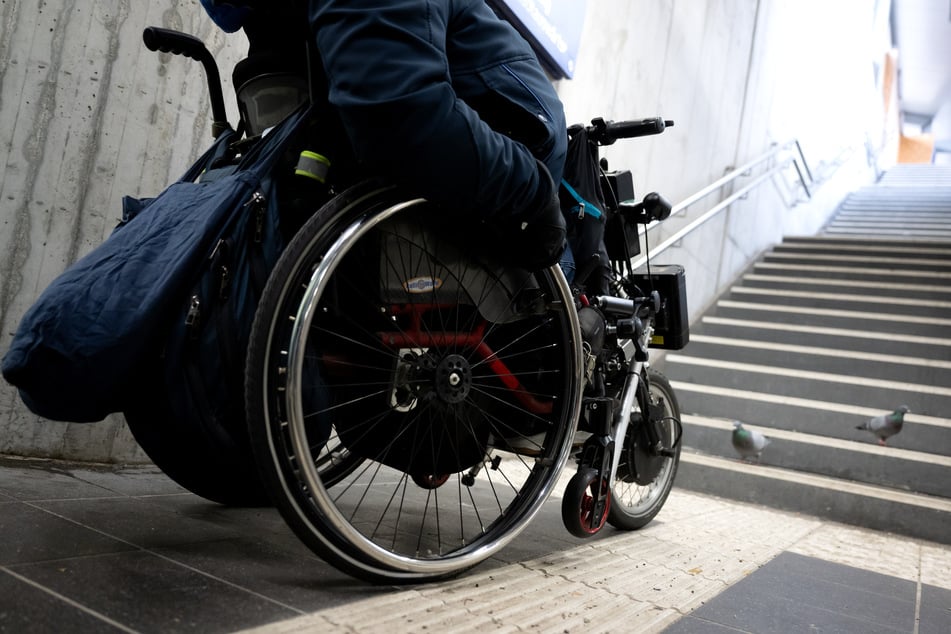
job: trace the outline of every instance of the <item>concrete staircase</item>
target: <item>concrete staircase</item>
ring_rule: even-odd
[[[672,380],[684,415],[684,451],[676,486],[951,544],[951,168],[899,165],[874,184],[850,195],[822,234],[812,238],[788,238],[752,266],[692,328],[690,344],[682,351],[667,354],[657,366]],[[855,429],[857,424],[905,403],[910,409],[903,431],[881,448],[870,433]],[[740,462],[730,443],[733,419],[762,432],[772,440],[758,463]]]

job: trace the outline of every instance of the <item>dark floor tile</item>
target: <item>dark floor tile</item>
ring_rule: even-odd
[[[298,616],[299,612],[265,599],[243,589],[149,553],[136,551],[18,567],[15,571],[29,579],[130,628],[143,633],[203,632],[209,634],[234,631]]]
[[[188,492],[162,473],[157,467],[150,465],[138,466],[104,467],[97,469],[91,469],[83,465],[69,471],[78,479],[122,495],[133,496],[174,495]]]
[[[869,620],[859,615],[827,610],[792,599],[759,593],[753,589],[734,586],[700,609],[692,613],[693,617],[745,632],[760,634],[787,634],[793,632],[888,634],[906,633],[911,631],[911,625],[897,629]]]
[[[791,553],[783,553],[758,572],[753,586],[757,596],[782,597],[802,606],[855,618],[898,631],[908,631],[914,624],[916,584],[906,580]]]
[[[9,565],[128,550],[130,546],[86,527],[23,503],[3,503],[0,518],[0,565]]]
[[[13,463],[0,460],[0,493],[18,500],[68,499],[116,496],[114,492],[90,482],[78,478],[60,463],[54,462],[45,462],[35,463],[28,461],[17,461]]]
[[[780,576],[791,575],[807,578],[818,578],[828,582],[842,585],[852,590],[858,590],[895,598],[901,598],[909,602],[915,601],[916,586],[914,582],[892,576],[875,573],[865,570],[792,553],[785,553],[769,563],[769,571]]]
[[[951,631],[951,590],[931,586],[922,585],[919,634],[946,634]]]
[[[224,506],[191,494],[183,495],[158,496],[138,498],[143,502],[172,511],[183,517],[193,520],[231,526],[239,526],[247,533],[262,531],[270,533],[275,532],[289,533],[290,529],[274,507],[261,507],[245,508]]]
[[[217,525],[232,531],[232,537],[240,537],[261,541],[289,551],[298,551],[311,554],[310,550],[304,545],[284,520],[276,509],[271,507],[246,508],[228,507],[204,500],[196,496],[166,496],[139,498],[143,502],[172,511],[189,520]]]
[[[287,547],[264,542],[259,539],[240,538],[226,541],[188,544],[162,549],[159,553],[171,559],[253,591],[259,594],[304,611],[312,611],[336,606],[393,592],[393,588],[373,586],[344,574],[309,551],[300,541]]]
[[[225,523],[193,518],[139,499],[122,497],[103,499],[40,501],[35,504],[86,526],[96,529],[145,549],[153,549],[181,543],[218,540],[236,536],[234,526]]]
[[[758,634],[781,633],[797,631],[890,633],[911,631],[914,625],[915,583],[785,552],[692,613],[691,617]],[[895,594],[886,593],[890,587]]]
[[[63,601],[47,592],[4,571],[0,571],[0,632],[14,634],[68,632],[117,632],[122,631],[101,618]]]

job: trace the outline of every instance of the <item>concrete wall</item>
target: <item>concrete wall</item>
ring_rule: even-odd
[[[875,136],[881,104],[874,70],[886,41],[887,2],[797,0],[590,0],[576,77],[558,85],[571,122],[585,122],[598,115],[615,120],[661,114],[677,124],[662,136],[619,143],[606,152],[613,166],[632,169],[640,193],[657,189],[676,203],[778,143],[798,136],[815,172],[828,174],[835,159],[850,158],[806,205],[787,177],[769,184],[708,223],[658,259],[687,266],[691,311],[695,316],[750,260],[785,235],[815,233],[844,193],[872,177],[866,159],[866,141]],[[241,37],[226,38],[212,27],[195,0],[163,0],[140,4],[127,0],[61,1],[9,0],[0,4],[0,236],[0,351],[5,351],[22,314],[54,276],[105,238],[114,224],[123,194],[153,194],[176,177],[211,139],[203,74],[193,62],[149,52],[140,44],[142,28],[153,23],[197,34],[218,55],[225,77],[245,46]],[[0,453],[112,461],[145,460],[121,420],[112,419],[92,425],[70,425],[37,419],[22,406],[14,390],[0,382]],[[654,245],[716,202],[716,197],[670,219],[650,235]]]
[[[179,176],[197,154],[212,141],[205,75],[198,64],[184,58],[150,52],[140,43],[144,27],[154,25],[188,31],[202,38],[228,64],[239,58],[240,50],[223,50],[226,39],[203,14],[196,0],[154,0],[146,3],[129,0],[6,0],[0,4],[0,293],[0,354],[5,353],[21,316],[50,281],[65,268],[104,240],[120,215],[122,195],[153,195]],[[22,405],[13,389],[0,380],[0,453],[76,458],[100,461],[145,460],[118,416],[94,425],[70,425],[37,419]]]
[[[936,146],[939,150],[934,157],[934,163],[942,165],[951,165],[951,103],[946,103],[936,114],[933,121],[931,130]]]
[[[676,204],[733,170],[790,139],[798,139],[815,176],[824,182],[809,199],[795,185],[795,172],[789,169],[702,226],[655,261],[686,265],[691,316],[696,317],[756,256],[786,235],[816,234],[844,195],[874,177],[865,152],[881,145],[883,108],[880,80],[875,73],[889,47],[888,2],[800,0],[598,0],[589,4],[576,78],[558,86],[571,122],[586,122],[596,115],[615,120],[660,115],[675,121],[675,126],[659,136],[619,142],[605,151],[612,166],[632,169],[639,195],[656,190]],[[774,161],[649,231],[650,243],[656,245],[694,220],[726,196],[753,181]]]

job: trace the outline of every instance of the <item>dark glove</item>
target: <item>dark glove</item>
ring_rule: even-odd
[[[537,161],[541,183],[539,201],[522,213],[500,222],[496,228],[499,233],[500,246],[506,253],[507,258],[513,265],[532,271],[536,271],[551,266],[559,261],[567,245],[566,236],[566,223],[562,213],[557,189],[546,166],[541,161]]]
[[[517,247],[521,253],[516,254],[522,262],[520,266],[532,271],[548,267],[559,261],[567,245],[566,236],[566,225],[557,196],[553,196],[535,219],[521,224],[521,238]]]

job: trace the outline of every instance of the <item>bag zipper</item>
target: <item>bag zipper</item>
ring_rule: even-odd
[[[263,240],[265,215],[267,208],[267,201],[265,196],[259,191],[255,191],[246,206],[251,208],[253,213],[255,214],[254,219],[255,225],[253,235],[253,239],[255,243],[261,243]]]

